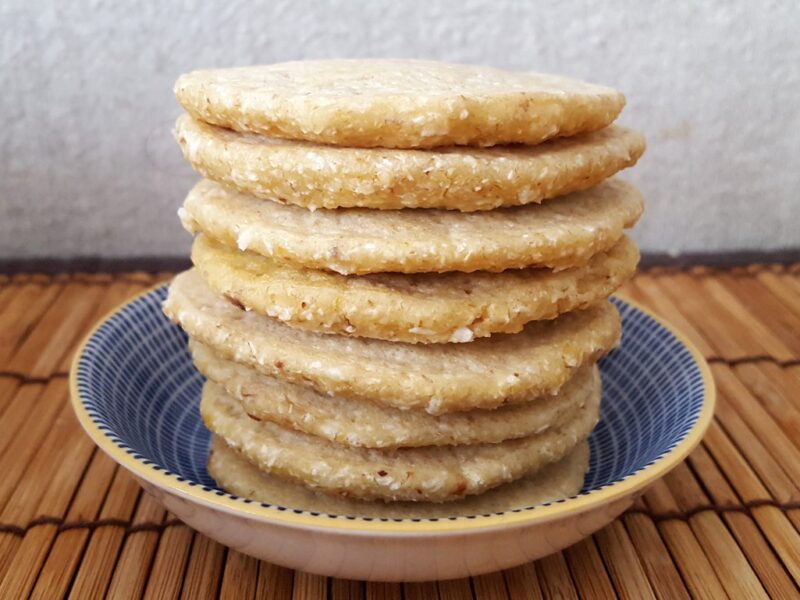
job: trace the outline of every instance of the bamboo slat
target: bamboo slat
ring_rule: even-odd
[[[748,311],[738,297],[725,287],[719,278],[703,278],[702,285],[704,290],[725,309],[727,315],[730,315],[730,320],[725,319],[729,332],[737,336],[747,344],[753,354],[768,356],[780,361],[790,361],[794,355],[791,348],[787,347],[780,338],[761,322],[759,315]]]
[[[639,513],[632,512],[625,515],[623,519],[636,552],[641,561],[642,567],[654,593],[659,600],[676,599],[689,599],[689,594],[667,548],[650,516]]]
[[[631,281],[626,289],[632,292],[632,298],[668,320],[690,339],[706,359],[716,355],[715,351],[689,319],[684,316],[670,298],[661,288],[661,284],[654,278],[644,274]]]
[[[438,590],[436,582],[410,582],[403,584],[403,595],[405,600],[430,600],[438,598]]]
[[[564,551],[567,559],[576,589],[581,598],[615,598],[616,596],[601,556],[594,539],[590,537],[583,540]]]
[[[187,600],[198,598],[216,597],[222,577],[222,573],[225,566],[226,552],[225,547],[198,533],[195,533],[191,552],[182,589],[181,597]],[[289,594],[275,597],[277,598],[289,598]],[[288,592],[292,591],[289,585]]]
[[[53,380],[44,389],[41,395],[34,395],[37,400],[33,406],[42,410],[31,410],[31,405],[27,406],[28,416],[10,440],[10,445],[0,457],[0,473],[4,474],[0,482],[0,515],[5,514],[9,521],[1,517],[2,522],[27,523],[15,519],[23,513],[28,515],[31,511],[31,506],[23,506],[23,500],[14,503],[9,507],[7,503],[13,494],[26,493],[35,486],[40,486],[46,478],[45,473],[36,473],[33,468],[29,469],[29,464],[33,459],[35,467],[43,468],[47,464],[35,459],[45,451],[50,455],[63,449],[58,446],[64,433],[64,429],[70,422],[69,408],[64,401],[66,396],[66,383],[62,380]],[[53,428],[53,424],[59,415],[58,427]],[[24,475],[25,483],[19,486]]]
[[[321,576],[295,571],[294,578],[293,598],[296,600],[310,600],[326,596],[327,578]]]
[[[32,435],[30,429],[24,429],[33,419],[31,407],[37,405],[37,400],[45,388],[45,384],[41,383],[16,386],[6,403],[6,409],[0,422],[0,466],[3,466],[3,458],[8,455],[8,462],[14,459],[7,450],[11,447],[16,454],[17,448],[23,443],[23,439]],[[58,407],[53,405],[58,402],[46,402],[37,416],[46,418],[54,414]],[[0,479],[0,498],[2,498],[3,483]],[[14,479],[11,484],[16,483]],[[4,503],[0,502],[0,507]]]
[[[89,530],[84,527],[78,527],[60,532],[54,526],[50,526],[53,531],[54,540],[47,559],[40,572],[33,593],[33,597],[44,598],[63,597],[75,572],[89,536]],[[93,521],[98,515],[105,497],[111,484],[116,464],[99,450],[95,450],[94,455],[83,478],[79,489],[70,507],[66,517],[66,523],[81,523]]]
[[[366,582],[366,592],[365,596],[367,600],[402,600],[402,585],[397,583]],[[295,589],[295,598],[297,593]],[[295,578],[295,586],[297,582]]]
[[[223,599],[251,599],[255,597],[258,579],[257,560],[253,558],[231,549],[227,554],[219,597]],[[295,577],[315,577],[298,572]]]
[[[783,566],[773,552],[764,536],[751,516],[741,512],[729,511],[723,513],[722,517],[762,583],[772,597],[791,586],[791,582]],[[725,506],[737,506],[741,500],[715,463],[705,447],[701,446],[690,456],[690,462],[693,469],[700,477],[704,486],[714,503]],[[756,516],[756,522],[766,522],[765,534],[769,529],[769,522]],[[724,435],[715,425],[713,435]],[[778,538],[777,532],[773,531],[773,539]],[[748,542],[743,545],[743,539]]]
[[[0,428],[2,428],[4,424],[3,420],[5,411],[11,401],[15,396],[20,385],[20,381],[17,377],[0,375]]]
[[[701,543],[693,533],[691,528],[686,520],[677,519],[660,522],[657,528],[670,551],[691,595],[698,598],[723,598],[727,597],[717,573],[712,566]],[[661,480],[653,484],[645,495],[645,499],[649,508],[656,514],[682,514],[677,503],[665,481]]]
[[[715,376],[718,392],[718,404],[725,405],[730,404],[738,413],[741,418],[746,421],[755,434],[757,439],[776,456],[781,458],[780,465],[788,474],[792,481],[800,483],[800,450],[760,402],[752,395],[750,391],[736,376],[731,368],[726,365],[712,365],[712,371]]]
[[[15,291],[15,286],[10,285],[8,281],[2,281],[0,284],[0,313],[4,310],[7,304],[10,300],[16,290]]]
[[[356,600],[362,600],[364,597],[364,589],[362,583],[358,581],[341,579],[332,579],[330,582],[330,595],[331,600],[344,600],[352,598]],[[437,594],[434,594],[433,598],[437,598]],[[289,597],[288,596],[280,596],[282,597]]]
[[[18,290],[17,286],[5,284],[0,288],[0,315],[5,310],[7,306]]]
[[[763,484],[764,492],[752,492],[757,495],[760,493],[760,499],[772,497],[781,502],[787,503],[800,500],[800,495],[792,479],[776,459],[775,455],[768,449],[745,420],[736,411],[729,401],[720,393],[718,399],[715,420],[712,426],[716,432],[717,427],[724,430],[734,446],[735,455],[754,472]],[[751,481],[747,479],[733,479],[734,485],[746,485]],[[724,468],[727,463],[724,459],[717,457],[719,464]]]
[[[8,362],[13,356],[17,348],[25,338],[28,332],[50,306],[61,291],[62,284],[45,285],[31,282],[15,290],[14,296],[8,301],[6,306],[0,315],[0,370],[8,371]]]
[[[578,598],[577,591],[571,577],[568,567],[564,558],[563,553],[560,552],[541,559],[536,562],[536,570],[542,592],[545,599],[562,598]]]
[[[189,556],[194,533],[190,528],[184,525],[173,525],[165,529],[159,541],[155,557],[147,580],[144,598],[153,600],[179,598],[181,590],[181,584]]]
[[[506,587],[507,597],[512,600],[530,599],[531,600],[541,600],[543,596],[537,577],[534,563],[527,563],[516,567],[503,571]],[[464,597],[469,598],[469,580],[462,578],[465,588],[464,593],[460,596],[450,595],[446,598]],[[440,599],[445,600],[442,582],[439,582]]]
[[[130,532],[126,535],[108,591],[110,597],[126,598],[140,597],[143,593],[159,537],[158,530],[141,529]],[[166,515],[164,509],[150,496],[142,493],[133,520],[133,527],[154,523],[160,523]]]
[[[71,282],[66,285],[42,317],[32,332],[18,349],[8,365],[8,370],[32,377],[47,377],[53,373],[59,362],[73,344],[97,304],[104,289],[99,286]]]
[[[478,576],[473,578],[473,588],[476,600],[483,600],[507,596],[507,590],[505,581],[502,572],[496,572]]]
[[[796,314],[781,301],[781,297],[775,294],[772,289],[753,278],[732,277],[726,275],[719,278],[722,284],[726,286],[734,296],[742,302],[746,307],[747,312],[765,324],[774,335],[790,350],[787,361],[800,354],[800,314]],[[774,278],[775,274],[765,273]]]
[[[437,582],[440,600],[457,600],[461,598],[472,598],[472,592],[471,581],[466,578]],[[533,565],[528,565],[531,570],[533,570]]]
[[[756,276],[757,280],[779,298],[780,301],[796,315],[800,315],[800,283],[796,276],[763,272]]]
[[[112,577],[121,545],[125,535],[125,528],[115,523],[129,521],[135,507],[140,491],[137,482],[124,470],[117,468],[112,482],[99,516],[98,522],[109,522],[109,525],[101,525],[92,531],[70,593],[70,598],[102,598]]]
[[[740,360],[758,354],[760,349],[749,344],[750,340],[731,334],[730,326],[734,319],[723,305],[711,298],[696,279],[684,273],[680,273],[669,278],[669,285],[661,278],[659,287],[671,300],[685,317],[690,320],[706,341],[715,351],[715,355],[730,361]]]
[[[139,291],[170,277],[169,273],[29,275],[0,278],[0,474],[0,597],[71,598],[136,597],[159,598],[395,598],[399,599],[524,598],[794,598],[800,595],[800,293],[800,267],[758,266],[727,270],[650,269],[625,286],[622,294],[672,321],[710,360],[719,391],[717,415],[704,441],[685,463],[652,487],[622,518],[564,552],[515,568],[468,579],[424,583],[386,584],[339,580],[290,571],[229,550],[181,524],[141,491],[135,480],[90,444],[68,408],[65,375],[77,342],[100,316]]]
[[[738,365],[734,368],[737,378],[741,380],[759,400],[764,407],[769,411],[791,439],[800,440],[800,399],[798,395],[800,388],[789,374],[776,364],[769,362],[761,362]]]
[[[139,283],[133,283],[125,281],[111,283],[107,286],[105,292],[94,309],[91,318],[84,322],[78,329],[77,341],[81,340],[84,336],[95,323],[127,299],[142,291],[146,286]],[[61,373],[67,373],[70,367],[74,352],[75,346],[73,343],[67,350],[56,370]]]
[[[259,576],[257,590],[257,598],[264,600],[281,600],[291,597],[293,590],[293,574],[291,570],[262,561],[259,565]],[[363,597],[363,587],[361,582],[344,580],[333,580],[331,588],[332,599],[340,599],[351,598],[358,600]]]
[[[618,594],[623,598],[636,599],[655,598],[653,591],[626,530],[620,521],[616,521],[596,534],[600,550],[606,558],[606,563]]]
[[[73,464],[86,465],[94,450],[92,443],[81,435],[77,421],[67,405],[53,425],[45,441],[29,465],[29,475],[22,479],[0,513],[0,522],[28,523],[37,515],[60,517],[66,512],[80,479],[69,469]],[[0,567],[0,598],[28,595],[53,539],[53,528],[40,526],[28,530],[25,536],[17,546],[8,569]],[[5,555],[6,538],[0,540],[0,555]]]

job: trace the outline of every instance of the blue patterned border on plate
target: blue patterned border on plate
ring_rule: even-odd
[[[122,450],[142,462],[212,494],[223,495],[205,469],[210,437],[199,416],[198,403],[203,380],[190,361],[185,334],[162,314],[161,304],[167,293],[164,285],[124,306],[97,329],[86,344],[78,360],[75,375],[79,399],[94,424]],[[706,392],[702,373],[690,351],[672,333],[647,314],[618,299],[613,299],[623,318],[623,343],[601,362],[604,394],[600,423],[590,438],[591,459],[581,496],[626,480],[666,455],[685,439],[700,417]],[[513,512],[532,510],[536,507],[525,507]],[[294,510],[289,507],[273,507],[282,510]]]

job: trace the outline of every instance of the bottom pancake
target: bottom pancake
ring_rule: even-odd
[[[570,421],[537,434],[494,444],[439,446],[385,450],[350,447],[254,418],[245,412],[241,404],[226,394],[223,388],[209,381],[204,385],[200,409],[202,418],[209,430],[218,435],[262,470],[292,481],[333,494],[366,500],[445,502],[480,493],[529,475],[561,459],[588,437],[598,420],[601,391],[599,387]]]
[[[499,487],[482,494],[447,503],[411,502],[367,502],[319,493],[305,487],[262,472],[224,442],[221,438],[214,436],[207,470],[222,488],[235,495],[278,506],[323,513],[359,517],[408,518],[427,518],[476,515],[499,512],[531,506],[577,494],[582,487],[589,460],[589,443],[583,442],[562,459],[542,469],[533,475]]]

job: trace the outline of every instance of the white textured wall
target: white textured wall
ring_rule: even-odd
[[[675,253],[796,248],[800,245],[800,9],[798,2],[691,1],[610,3],[599,0],[536,2],[486,0],[323,2],[276,0],[272,2],[134,2],[5,0],[0,10],[0,257],[178,255],[188,251],[188,236],[180,229],[174,212],[195,177],[181,159],[169,132],[178,109],[170,91],[177,75],[189,69],[307,58],[377,56],[422,57],[561,73],[618,87],[627,94],[629,103],[621,121],[646,131],[650,150],[630,176],[644,191],[649,205],[635,235],[646,251]]]

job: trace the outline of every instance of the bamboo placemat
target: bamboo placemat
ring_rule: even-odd
[[[96,449],[80,429],[67,402],[67,371],[74,345],[99,317],[127,298],[170,275],[134,273],[116,275],[0,276],[0,598],[115,597],[182,598],[400,598],[412,599],[599,598],[620,596],[628,598],[798,598],[800,588],[800,266],[756,266],[722,271],[697,268],[688,270],[651,269],[640,274],[621,294],[660,313],[688,335],[712,364],[719,391],[717,415],[702,445],[681,466],[651,488],[635,507],[602,531],[559,554],[503,572],[463,580],[418,584],[378,584],[336,580],[286,570],[231,551],[186,527],[139,490],[137,482]]]

